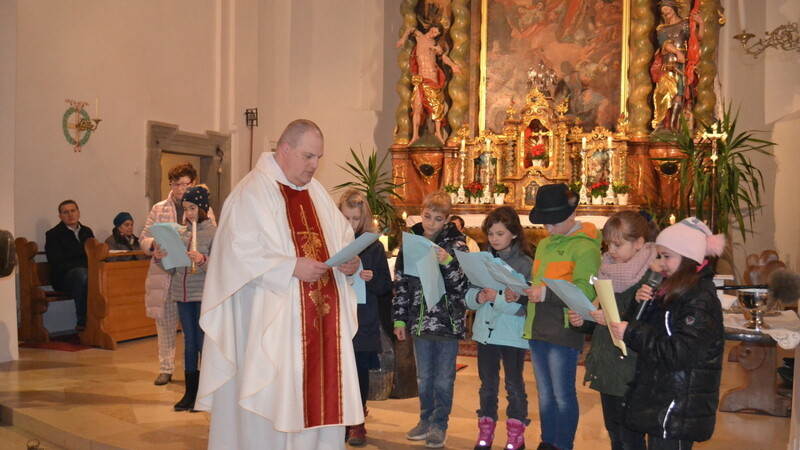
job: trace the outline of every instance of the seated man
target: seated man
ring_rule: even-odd
[[[450,222],[454,223],[459,232],[464,234],[466,243],[470,253],[472,253],[481,251],[479,246],[477,242],[472,238],[464,233],[465,223],[463,218],[457,215],[452,215],[450,218]]]
[[[95,237],[90,228],[79,224],[80,213],[77,203],[72,200],[65,200],[59,204],[58,210],[61,222],[46,233],[45,250],[50,268],[53,287],[57,290],[64,291],[74,299],[76,307],[77,327],[82,330],[86,324],[87,300],[88,262],[84,247],[85,240]]]

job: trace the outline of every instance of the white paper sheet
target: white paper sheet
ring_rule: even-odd
[[[493,257],[489,252],[482,252],[472,253],[455,250],[455,254],[462,270],[472,284],[479,287],[492,289],[498,291],[504,289],[504,285],[501,284],[490,275],[486,268],[486,262]]]
[[[589,320],[595,322],[589,313],[597,309],[580,289],[570,281],[545,278],[541,280],[546,284],[549,289],[553,290],[558,297],[572,310],[581,315],[584,320]]]
[[[621,321],[611,280],[596,280],[594,284],[606,323],[619,322]],[[616,339],[609,329],[609,330],[613,343],[622,351],[623,355],[627,356],[626,344],[621,340]]]
[[[180,225],[176,223],[156,223],[151,225],[150,231],[157,244],[168,253],[166,257],[161,260],[162,266],[167,270],[179,267],[187,267],[192,263],[187,255],[187,249],[183,243],[177,230]]]
[[[370,245],[378,239],[380,235],[373,233],[365,232],[325,262],[330,267],[336,267],[349,261],[366,249]]]

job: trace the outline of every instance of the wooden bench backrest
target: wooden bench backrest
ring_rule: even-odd
[[[41,287],[51,285],[49,264],[45,261],[35,262],[36,255],[43,254],[38,251],[38,244],[23,237],[18,237],[15,241],[15,249],[17,257],[18,271],[20,282],[20,300],[21,320],[19,335],[21,341],[48,342],[49,334],[43,325],[42,315],[47,311],[47,304],[53,301],[68,300],[72,299],[62,292],[45,290]]]

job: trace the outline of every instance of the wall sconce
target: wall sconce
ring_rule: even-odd
[[[258,125],[258,111],[256,107],[251,109],[246,109],[245,114],[246,122],[246,126],[251,128]]]
[[[746,54],[751,55],[755,58],[761,53],[769,48],[773,48],[788,51],[800,51],[800,31],[796,22],[790,22],[780,26],[770,32],[765,32],[765,37],[756,41],[748,45],[749,41],[756,36],[743,30],[738,34],[732,37],[740,41]]]
[[[82,148],[89,140],[92,134],[97,128],[102,119],[99,118],[99,101],[96,97],[95,102],[95,118],[92,119],[84,108],[90,104],[84,101],[77,101],[69,99],[64,100],[70,105],[62,117],[62,130],[68,143],[73,146],[74,152],[80,152]]]
[[[756,59],[760,53],[769,48],[773,48],[788,51],[800,51],[800,31],[796,22],[791,22],[781,25],[770,32],[765,32],[765,37],[756,41],[749,45],[749,41],[755,37],[755,35],[746,31],[745,3],[744,0],[738,0],[739,25],[740,25],[742,32],[732,37],[741,42],[745,54],[751,55]]]

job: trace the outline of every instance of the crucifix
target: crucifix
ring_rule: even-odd
[[[706,131],[701,134],[702,139],[707,139],[711,140],[711,154],[710,158],[712,167],[711,168],[711,184],[710,207],[710,228],[713,232],[717,232],[715,215],[716,181],[716,177],[717,171],[716,162],[718,158],[717,146],[718,140],[727,138],[727,134],[725,131],[718,133],[718,123],[714,123],[711,127],[711,132]]]

